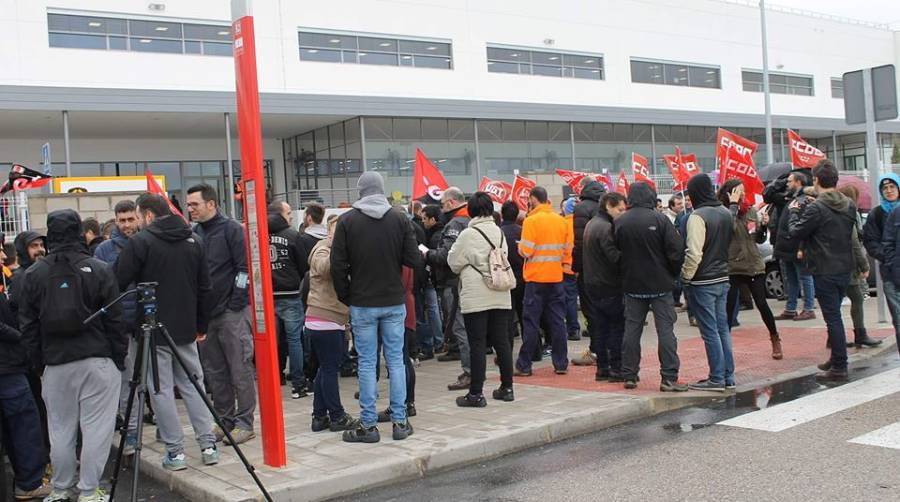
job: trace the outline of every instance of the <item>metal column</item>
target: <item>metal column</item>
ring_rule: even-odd
[[[833,129],[832,134],[833,160],[836,166],[839,170],[843,168],[842,163],[843,165],[843,158],[838,155],[837,143],[836,138],[836,133]]]
[[[367,171],[367,160],[366,145],[365,122],[365,118],[361,116],[359,117],[360,123],[361,159],[362,164],[361,168],[361,172]],[[318,173],[315,174],[318,176]]]
[[[873,98],[871,69],[863,69],[863,82],[865,106],[866,124],[866,165],[869,177],[869,181],[873,188],[872,193],[873,198],[879,196],[878,181],[880,174],[880,167],[878,157],[877,139]],[[878,294],[878,323],[886,323],[886,301],[883,286],[883,279],[880,274],[880,267],[876,267],[876,283]]]
[[[66,177],[71,177],[71,170],[70,147],[70,138],[68,116],[68,111],[62,111],[63,125],[64,144],[65,158],[65,167]]]
[[[656,168],[655,170],[656,163],[656,158],[655,135],[655,126],[652,124],[650,125],[651,141],[650,147],[651,151],[651,170],[650,175],[656,175]]]
[[[766,143],[767,163],[770,164],[774,163],[774,152],[772,142],[772,122],[769,79],[767,43],[767,33],[765,9],[765,0],[760,0],[759,4],[761,20],[762,49],[763,71],[763,87],[765,107],[766,137]]]
[[[572,170],[577,170],[576,165],[576,151],[574,137],[574,123],[569,121],[570,129],[570,143],[571,147],[572,165]]]
[[[231,127],[230,114],[226,112],[224,115],[224,120],[226,144],[227,171],[227,175],[229,186],[226,191],[229,196],[229,204],[230,214],[232,218],[237,218],[236,211],[235,195],[234,190],[235,185],[233,171],[232,141],[231,134]]]
[[[480,159],[480,151],[478,131],[478,119],[473,119],[474,134],[473,139],[474,139],[475,157],[476,183],[480,184],[483,175],[481,170]]]

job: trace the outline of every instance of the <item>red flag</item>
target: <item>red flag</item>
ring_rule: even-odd
[[[607,191],[611,190],[613,186],[612,178],[607,174],[597,174],[593,176],[598,182],[605,185]],[[604,168],[604,172],[606,171]]]
[[[53,176],[30,169],[20,164],[14,164],[9,172],[8,179],[0,188],[0,195],[11,190],[17,191],[43,187],[49,183]]]
[[[655,183],[650,177],[650,171],[647,157],[634,153],[632,153],[632,173],[635,182],[646,182],[655,192],[657,189]]]
[[[820,160],[826,159],[826,155],[821,151],[808,143],[797,133],[789,129],[788,132],[790,146],[791,162],[795,168],[815,167]]]
[[[483,177],[478,188],[478,191],[487,193],[495,204],[502,204],[508,200],[513,191],[513,186],[503,181],[496,180],[492,180],[486,177]]]
[[[520,210],[528,211],[528,201],[531,190],[537,185],[536,181],[517,175],[516,176],[512,189],[511,200],[515,202],[520,209]]]
[[[630,185],[624,171],[621,171],[618,177],[616,188],[616,192],[621,194],[627,196],[630,189]]]
[[[724,129],[719,128],[717,135],[717,162],[719,169],[719,177],[718,184],[721,185],[726,179],[724,166],[726,160],[727,150],[729,147],[737,150],[738,155],[742,157],[752,157],[758,147],[757,143]]]
[[[556,174],[560,176],[572,189],[576,194],[580,194],[581,189],[580,182],[586,177],[592,178],[597,181],[605,185],[607,190],[610,190],[613,185],[612,180],[607,174],[597,174],[557,169]]]
[[[421,150],[417,148],[414,169],[414,178],[412,199],[420,199],[428,196],[436,202],[440,200],[442,194],[449,186],[440,171],[424,154]]]
[[[687,179],[688,179],[685,174],[680,162],[679,155],[664,155],[663,158],[673,177],[675,187],[686,185]]]
[[[176,214],[189,223],[187,219],[172,203],[165,192],[154,177],[151,171],[149,169],[144,172],[147,180],[147,192],[161,195],[166,201],[172,214]]]
[[[725,160],[719,171],[724,174],[721,178],[723,182],[730,178],[736,178],[741,180],[745,188],[746,202],[751,205],[756,204],[756,195],[762,196],[764,185],[758,175],[753,165],[752,153],[748,150],[744,148],[740,149],[731,144],[725,151]]]

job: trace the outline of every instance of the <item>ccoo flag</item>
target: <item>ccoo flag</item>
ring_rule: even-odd
[[[437,203],[440,201],[443,191],[450,187],[438,168],[427,158],[421,150],[417,148],[416,152],[412,198],[417,200],[421,200],[426,203]]]
[[[808,168],[815,167],[819,161],[826,159],[826,155],[820,150],[807,143],[801,136],[792,130],[788,129],[788,134],[790,146],[791,162],[795,168]]]

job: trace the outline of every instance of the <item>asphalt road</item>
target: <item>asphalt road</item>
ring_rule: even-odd
[[[825,387],[806,377],[767,389],[732,396],[710,406],[685,409],[411,482],[379,489],[340,499],[351,501],[501,501],[505,502],[610,500],[615,501],[783,501],[787,500],[900,501],[900,425],[900,358],[893,352],[851,370],[852,381],[866,379],[855,388]],[[752,425],[753,420],[785,430],[775,432],[718,424],[735,416]],[[861,403],[824,416],[824,409],[854,399]],[[880,445],[856,444],[850,440],[870,441]],[[870,399],[865,391],[881,389]]]

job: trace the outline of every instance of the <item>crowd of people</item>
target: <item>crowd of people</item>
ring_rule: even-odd
[[[282,376],[293,400],[313,395],[311,431],[341,432],[343,442],[380,442],[379,423],[390,423],[392,440],[404,440],[414,433],[416,368],[422,361],[459,362],[461,374],[447,385],[459,407],[484,408],[488,354],[500,371],[499,384],[489,396],[500,403],[515,401],[514,377],[531,378],[534,363],[549,357],[555,374],[564,379],[570,364],[596,366],[595,379],[635,389],[640,381],[641,339],[652,311],[660,361],[661,392],[724,391],[737,386],[731,333],[746,300],[755,305],[770,337],[773,359],[786,358],[777,322],[813,319],[816,299],[826,324],[831,355],[816,376],[821,381],[847,381],[847,347],[880,344],[867,334],[862,308],[871,255],[880,265],[895,329],[900,335],[900,177],[889,173],[879,180],[880,203],[862,224],[853,190],[837,189],[839,175],[827,159],[812,169],[796,169],[766,186],[763,210],[749,203],[742,182],[730,179],[717,188],[708,175],[698,174],[663,208],[652,185],[636,181],[626,197],[587,177],[581,183],[579,196],[562,201],[557,212],[543,186],[531,189],[526,212],[509,200],[498,209],[488,193],[444,189],[438,205],[413,201],[407,209],[390,204],[379,172],[365,172],[358,180],[359,199],[344,214],[327,217],[324,206],[307,203],[297,229],[290,204],[276,200],[268,206],[271,269]],[[125,435],[125,455],[134,454],[138,420],[151,418],[166,452],[161,465],[172,472],[189,467],[176,399],[182,399],[205,466],[219,462],[218,443],[229,439],[237,445],[253,439],[256,396],[245,233],[240,223],[222,214],[214,188],[201,184],[187,189],[186,207],[192,224],[171,210],[166,197],[149,193],[117,203],[111,225],[83,219],[70,209],[50,213],[45,236],[27,230],[2,247],[3,270],[0,300],[0,401],[7,451],[15,472],[17,499],[104,501],[100,483],[118,417],[131,416],[119,426]],[[156,331],[152,348],[159,376],[148,380],[150,413],[142,418],[126,407],[145,307],[132,295],[86,324],[84,319],[139,283],[156,282],[157,316],[175,344]],[[686,384],[679,380],[680,362],[675,330],[678,312],[687,312],[704,341],[709,369],[707,378]],[[785,311],[775,317],[765,296],[765,265],[757,245],[769,239],[783,268],[787,292]],[[358,375],[359,417],[345,410],[339,389],[340,376]],[[585,351],[570,359],[567,344],[582,337],[579,308],[591,343]],[[840,307],[845,296],[851,298],[854,340],[846,338]],[[377,410],[378,382],[384,370],[389,378],[389,407]],[[209,393],[224,429],[215,424],[201,392]],[[200,377],[199,393],[190,379]]]

